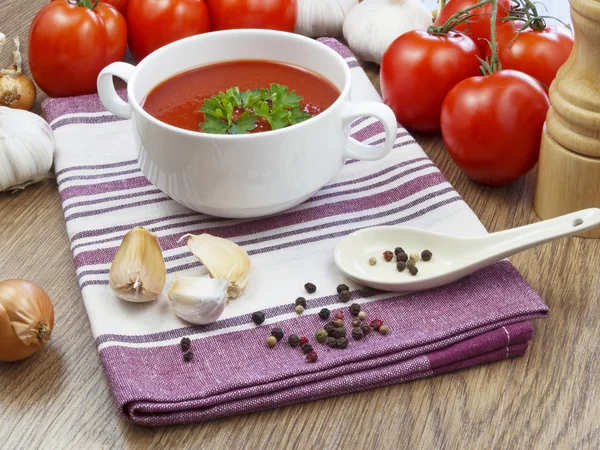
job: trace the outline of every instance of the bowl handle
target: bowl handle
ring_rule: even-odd
[[[352,137],[348,136],[346,145],[343,154],[345,158],[349,158],[363,160],[378,160],[386,156],[391,150],[394,144],[397,133],[397,122],[393,112],[386,104],[375,102],[367,102],[369,103],[346,104],[343,116],[343,125],[347,126],[355,120],[365,116],[371,116],[377,118],[382,123],[385,130],[386,139],[382,144],[375,146],[364,144],[359,142]]]
[[[120,117],[127,119],[131,118],[131,107],[129,103],[122,100],[116,92],[113,81],[113,76],[117,76],[127,82],[129,81],[135,70],[135,66],[121,62],[115,62],[104,68],[100,73],[97,80],[98,93],[101,101],[107,110]]]

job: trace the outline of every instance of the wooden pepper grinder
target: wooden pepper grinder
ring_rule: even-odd
[[[571,0],[571,13],[575,33],[574,48],[569,58],[559,71],[549,90],[551,105],[546,121],[542,137],[536,190],[534,200],[534,208],[540,218],[545,219],[591,207],[600,207],[600,0]],[[600,226],[578,235],[582,237],[600,238]]]

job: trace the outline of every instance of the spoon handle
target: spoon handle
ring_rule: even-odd
[[[573,235],[594,227],[600,224],[600,208],[590,208],[555,218],[524,226],[490,234],[477,239],[477,244],[485,255],[485,259],[489,261],[502,259],[532,247],[563,237]]]

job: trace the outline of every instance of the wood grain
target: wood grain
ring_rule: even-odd
[[[0,365],[0,449],[77,449],[252,448],[465,449],[469,448],[508,449],[575,449],[600,448],[600,363],[600,272],[600,241],[571,238],[526,251],[511,260],[552,309],[551,318],[534,323],[536,334],[532,347],[524,357],[420,381],[202,424],[167,428],[143,428],[132,425],[117,414],[93,341],[77,283],[55,182],[48,180],[15,195],[0,195],[0,278],[29,278],[43,286],[54,301],[57,320],[50,346],[22,363]],[[492,190],[469,181],[451,162],[438,135],[416,135],[417,140],[491,232],[537,221],[532,206],[535,173],[506,187]],[[17,32],[24,43],[31,18],[46,0],[14,1],[0,0],[0,30],[11,37]],[[377,66],[366,65],[373,80],[377,82]],[[565,12],[564,0],[554,0],[558,12]],[[9,60],[5,51],[0,62]]]

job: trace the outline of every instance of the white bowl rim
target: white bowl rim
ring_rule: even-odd
[[[233,30],[223,30],[205,33],[188,37],[169,44],[156,50],[143,59],[137,66],[132,78],[128,82],[127,91],[130,104],[140,114],[155,125],[159,126],[168,130],[201,139],[234,141],[239,140],[263,139],[269,136],[274,137],[287,132],[291,129],[298,130],[314,121],[333,113],[333,109],[341,103],[347,96],[351,87],[351,72],[345,60],[332,48],[313,39],[293,33],[274,30],[256,29],[237,29]],[[345,77],[344,87],[335,101],[324,111],[313,118],[292,126],[261,133],[237,134],[233,135],[225,134],[211,134],[188,130],[171,125],[159,120],[145,111],[133,94],[133,88],[139,73],[157,57],[191,41],[200,40],[209,35],[214,36],[215,34],[240,35],[270,35],[274,38],[283,37],[303,42],[309,45],[316,45],[320,46],[342,65]],[[202,66],[195,66],[184,70],[181,73]],[[323,77],[330,82],[327,78]]]

